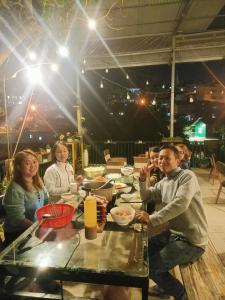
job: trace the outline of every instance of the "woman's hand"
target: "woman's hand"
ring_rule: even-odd
[[[138,220],[145,223],[149,223],[150,218],[149,220],[149,214],[147,212],[143,211],[142,212],[141,210],[137,212],[136,215]]]
[[[75,180],[79,186],[80,185],[83,183],[84,177],[82,175],[78,175],[75,179]]]
[[[148,169],[148,167],[145,167],[141,169],[140,172],[140,178],[139,176],[140,181],[145,181],[149,172]]]

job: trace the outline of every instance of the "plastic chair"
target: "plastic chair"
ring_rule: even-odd
[[[220,181],[219,189],[217,194],[216,201],[215,203],[219,203],[218,202],[220,195],[221,192],[223,187],[225,187],[225,163],[223,163],[219,161],[216,162],[216,166],[218,173],[219,183]]]

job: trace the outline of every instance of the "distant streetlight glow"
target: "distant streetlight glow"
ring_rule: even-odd
[[[69,49],[67,47],[63,46],[62,46],[58,49],[58,53],[63,57],[68,57],[69,55]]]
[[[96,28],[96,20],[92,19],[89,19],[88,21],[88,25],[90,30],[95,30]]]

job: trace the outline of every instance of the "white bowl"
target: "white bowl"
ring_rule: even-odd
[[[135,210],[131,207],[128,205],[120,205],[122,206],[112,208],[110,211],[111,215],[113,219],[117,224],[121,226],[125,226],[129,224],[134,218],[135,214]]]
[[[134,168],[132,167],[122,167],[121,169],[121,173],[126,176],[128,176],[132,174],[134,170]]]

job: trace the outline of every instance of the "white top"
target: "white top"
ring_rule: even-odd
[[[56,162],[47,169],[44,175],[44,181],[47,191],[51,194],[58,194],[68,192],[70,189],[70,183],[74,182],[74,171],[72,165],[68,163],[58,162]]]

